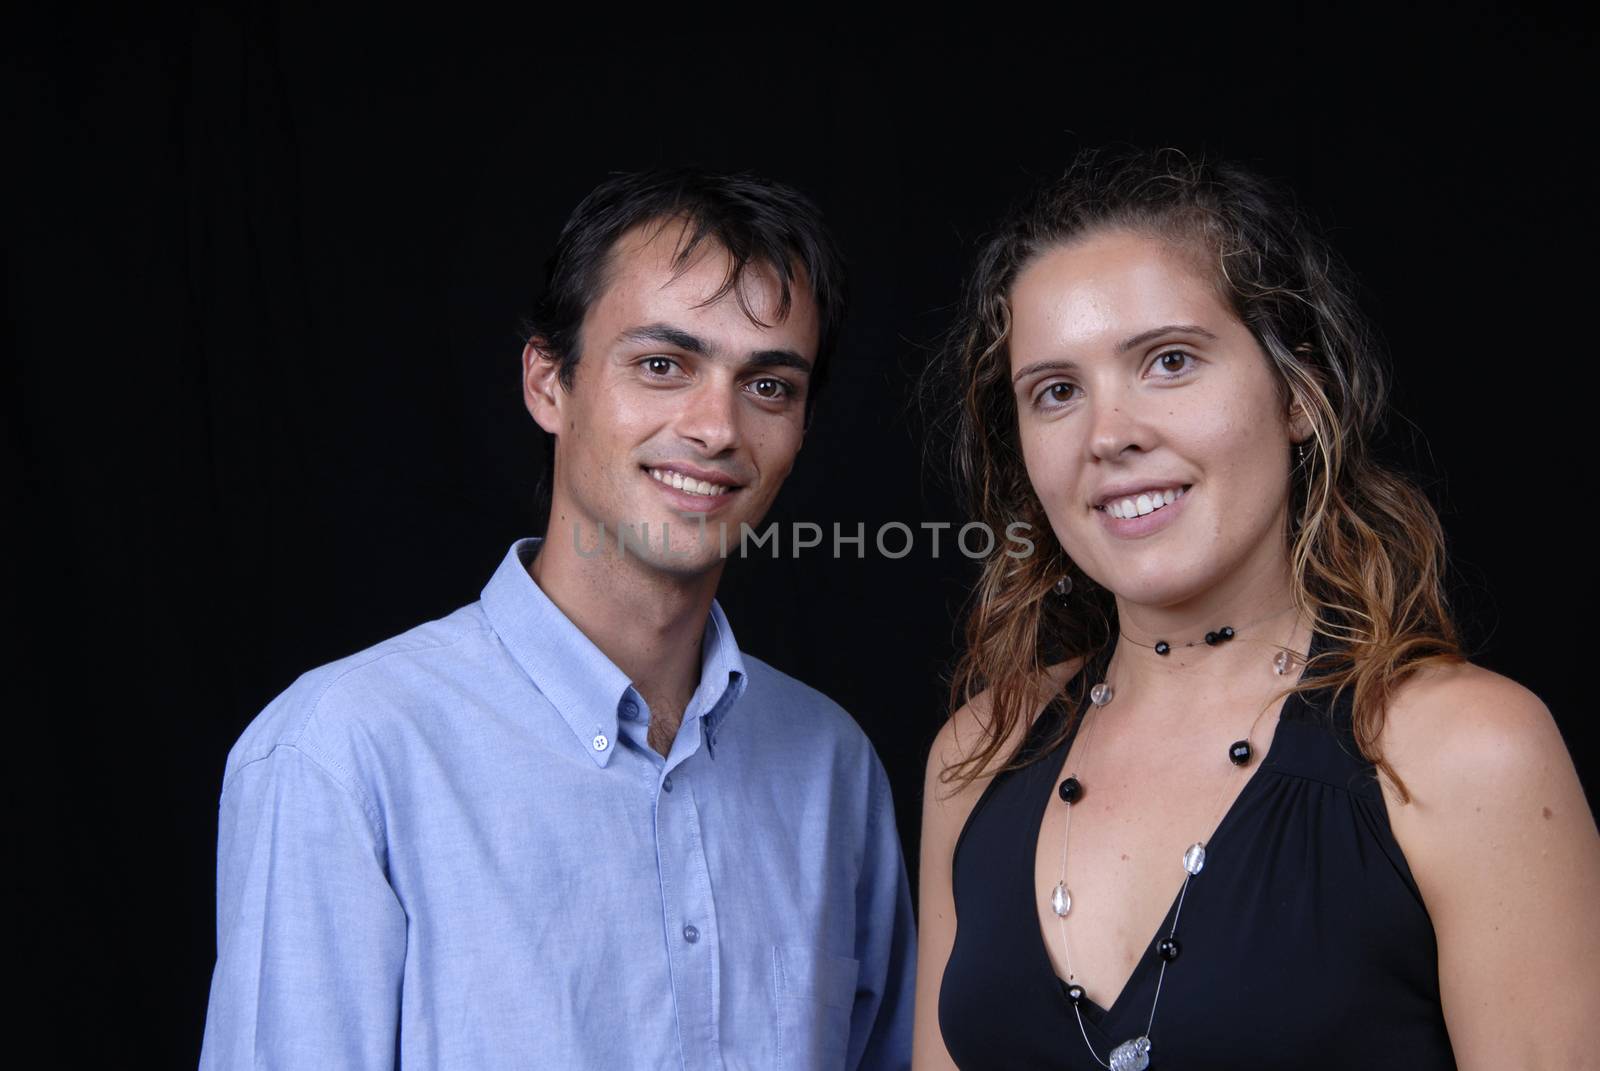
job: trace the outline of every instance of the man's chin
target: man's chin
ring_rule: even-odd
[[[686,579],[700,577],[725,565],[725,560],[718,552],[716,546],[702,547],[691,542],[682,547],[670,546],[664,550],[658,543],[645,551],[629,545],[626,555],[654,572]]]
[[[720,524],[710,523],[703,526],[694,518],[682,518],[623,527],[615,534],[608,532],[608,554],[620,553],[657,571],[684,576],[699,575],[719,567],[726,561],[722,547],[727,546],[732,554],[738,551],[738,526],[729,531],[726,543],[722,541]]]

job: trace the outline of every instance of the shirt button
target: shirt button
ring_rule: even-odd
[[[684,925],[683,934],[685,941],[692,944],[697,942],[699,938],[699,931],[693,924]]]
[[[673,788],[673,782],[669,774],[664,780],[662,786],[663,790],[670,793]]]
[[[602,733],[597,733],[594,737],[592,743],[594,750],[598,752],[603,752],[609,747],[609,741],[606,735]]]

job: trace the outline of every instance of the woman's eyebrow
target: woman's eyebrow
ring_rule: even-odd
[[[1017,372],[1013,377],[1014,385],[1026,377],[1041,371],[1061,371],[1065,372],[1076,371],[1078,367],[1075,362],[1063,359],[1036,362],[1025,367]]]
[[[1216,335],[1202,326],[1193,324],[1170,324],[1147,330],[1122,341],[1117,348],[1117,352],[1124,353],[1167,334],[1189,334],[1213,341],[1217,339]]]

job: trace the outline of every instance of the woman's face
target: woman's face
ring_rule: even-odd
[[[1117,230],[1086,236],[1042,255],[1022,271],[1012,291],[1010,357],[1022,449],[1030,481],[1063,548],[1087,575],[1129,603],[1174,608],[1197,596],[1230,591],[1245,599],[1260,585],[1281,583],[1286,575],[1285,531],[1291,445],[1309,433],[1307,424],[1290,425],[1266,356],[1247,329],[1221,301],[1191,255],[1160,239]]]

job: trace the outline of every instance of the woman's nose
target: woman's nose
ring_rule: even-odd
[[[1147,452],[1151,446],[1151,434],[1148,423],[1142,419],[1127,398],[1102,398],[1097,402],[1091,401],[1089,444],[1092,455],[1101,460],[1116,460],[1131,448]]]

